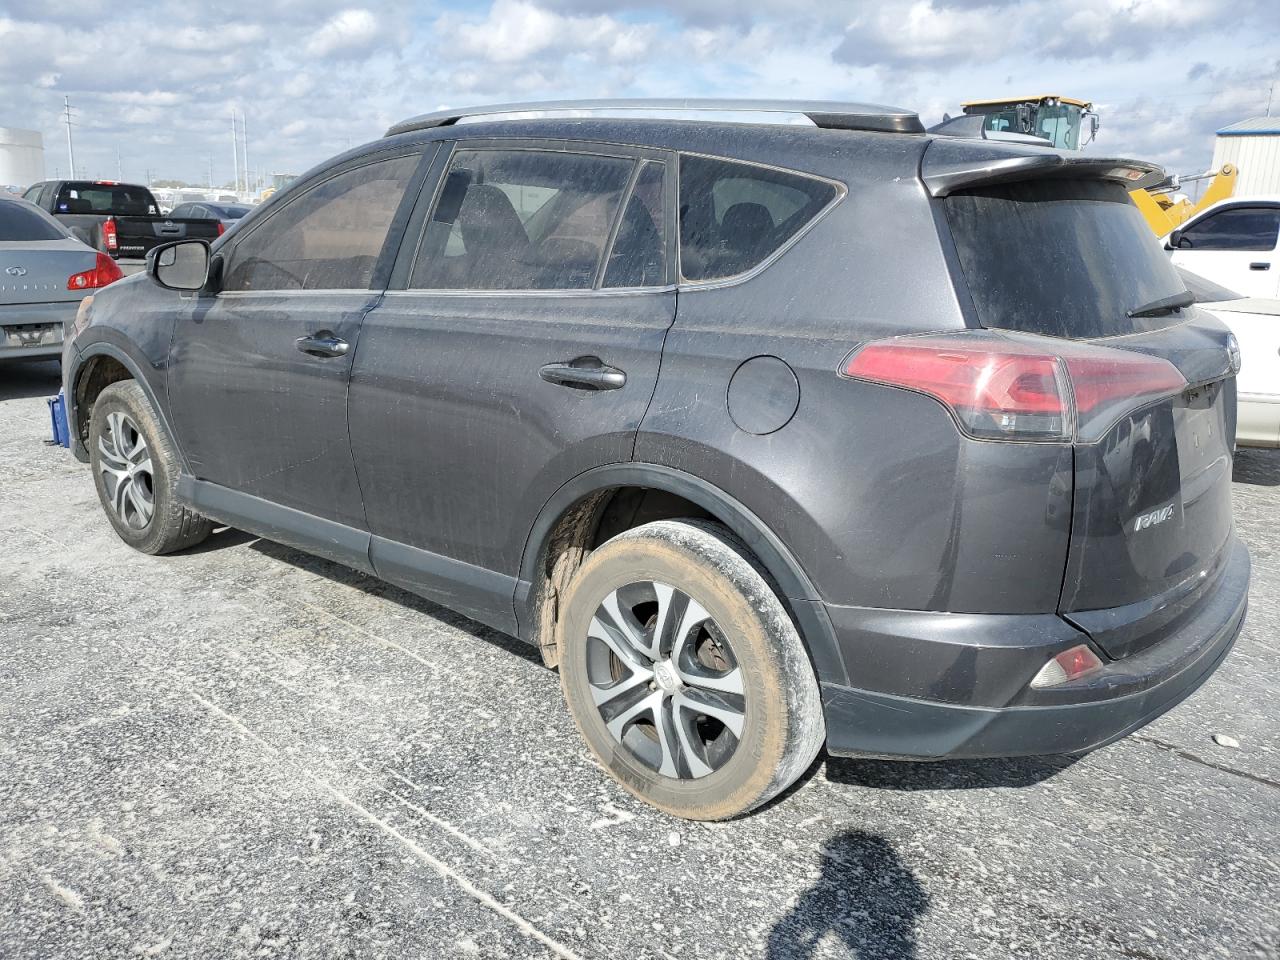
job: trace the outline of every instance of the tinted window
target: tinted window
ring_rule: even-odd
[[[171,218],[185,218],[193,216],[193,209],[192,205],[186,204],[181,204],[170,211]]]
[[[54,209],[56,213],[69,214],[87,214],[121,216],[139,216],[158,215],[159,210],[149,190],[138,185],[117,184],[81,183],[73,182],[62,186],[58,194]]]
[[[647,161],[642,166],[622,216],[606,267],[603,287],[640,287],[666,284],[666,248],[664,192],[665,162]]]
[[[943,202],[968,287],[983,326],[1070,338],[1085,338],[1118,335],[1180,322],[1179,315],[1129,319],[1127,311],[1185,291],[1184,285],[1122,185],[1102,181],[1041,180],[957,192]]]
[[[723,160],[684,156],[680,157],[680,213],[681,273],[687,280],[708,280],[734,276],[752,269],[784,245],[837,197],[837,189],[833,184],[799,174]]]
[[[223,288],[234,290],[367,289],[392,220],[418,162],[416,155],[377,162],[344,172],[309,189],[252,229],[234,248]]]
[[[233,220],[241,219],[249,212],[250,208],[242,205],[224,205],[215,207],[201,207],[201,216]]]
[[[1202,250],[1238,250],[1269,251],[1275,249],[1280,228],[1280,208],[1252,207],[1234,207],[1211,215],[1182,230],[1180,248]]]
[[[66,239],[66,234],[60,226],[45,216],[37,209],[24,203],[14,201],[0,200],[0,241],[44,241]]]
[[[591,289],[595,283],[620,201],[636,162],[629,159],[540,151],[461,150],[454,155],[427,227],[410,286],[420,289]]]

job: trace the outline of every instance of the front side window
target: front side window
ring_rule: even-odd
[[[692,156],[680,156],[680,218],[681,272],[686,280],[699,281],[729,278],[749,271],[767,259],[807,226],[838,196],[836,185],[805,175],[733,161]]]
[[[223,288],[227,291],[368,289],[392,220],[419,161],[415,155],[376,162],[343,172],[307,190],[260,224],[235,245],[226,270]]]
[[[617,213],[636,164],[633,159],[537,150],[466,149],[455,152],[426,228],[410,284],[415,289],[466,290],[561,290],[590,289],[595,286]]]
[[[1280,208],[1266,207],[1233,207],[1209,216],[1182,230],[1179,249],[1267,251],[1275,250],[1280,232]]]

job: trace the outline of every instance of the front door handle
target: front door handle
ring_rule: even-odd
[[[321,331],[315,334],[298,338],[295,342],[298,350],[309,355],[324,358],[331,358],[345,355],[348,351],[350,346],[348,342],[336,336],[331,331]]]
[[[596,391],[618,389],[626,384],[626,375],[624,371],[606,364],[597,356],[581,356],[569,361],[546,364],[540,368],[539,374],[542,379],[550,383],[580,390]]]
[[[1252,262],[1248,265],[1250,270],[1261,271],[1269,270],[1271,265],[1270,262]]]

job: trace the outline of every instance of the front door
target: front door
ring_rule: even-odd
[[[502,629],[514,629],[512,601],[521,554],[537,513],[560,486],[588,468],[631,460],[635,436],[655,386],[663,341],[675,314],[669,182],[674,167],[664,153],[612,146],[534,143],[517,147],[459,144],[440,177],[402,291],[392,291],[366,319],[352,374],[350,408],[352,444],[373,539],[370,553],[379,575]]]
[[[421,158],[417,152],[341,168],[248,228],[224,254],[220,293],[190,299],[179,316],[172,349],[169,386],[176,431],[197,484],[195,503],[217,517],[255,529],[297,526],[296,535],[314,517],[354,531],[367,529],[348,440],[346,401],[351,364],[363,317],[380,296],[379,265],[394,256],[389,230]],[[363,553],[360,541],[329,530],[337,539],[329,555],[349,562]],[[281,528],[280,539],[306,541]]]
[[[1179,245],[1171,255],[1174,263],[1247,297],[1280,297],[1280,254],[1276,251],[1280,236],[1280,204],[1241,204],[1220,208],[1192,222],[1180,231]]]

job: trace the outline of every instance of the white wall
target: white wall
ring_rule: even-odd
[[[1245,195],[1275,193],[1280,194],[1280,135],[1267,135],[1237,136],[1221,135],[1216,138],[1212,167],[1216,171],[1224,163],[1233,163],[1239,170],[1235,195]]]
[[[25,187],[44,178],[44,149],[41,132],[0,127],[0,185],[14,185]]]

